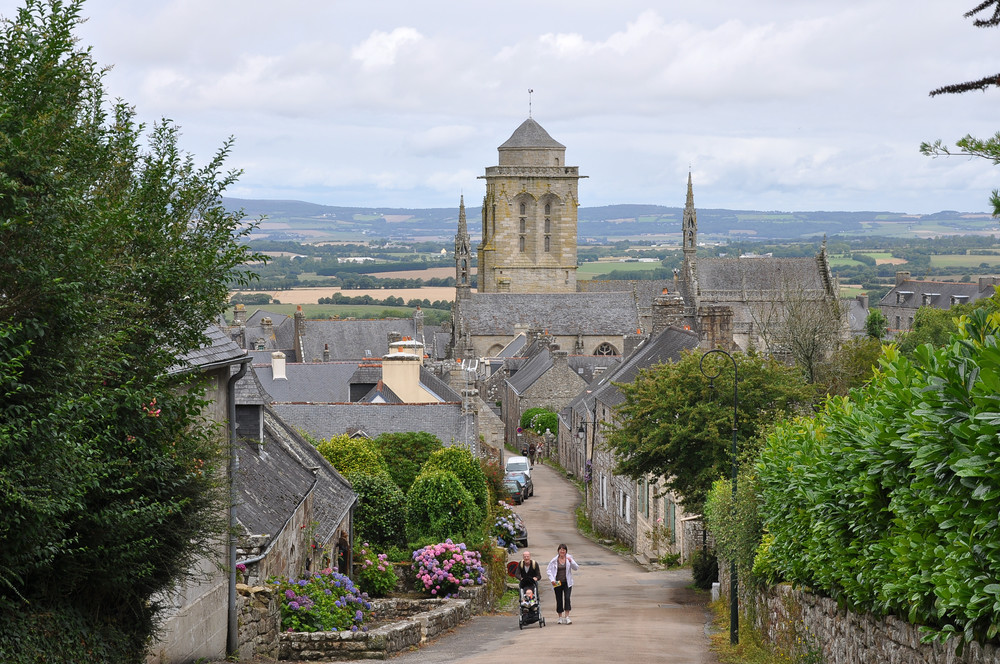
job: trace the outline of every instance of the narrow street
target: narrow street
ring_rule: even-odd
[[[541,629],[537,623],[519,630],[517,615],[475,617],[459,628],[417,650],[399,655],[390,660],[399,664],[546,662],[647,662],[689,664],[716,664],[717,660],[708,648],[706,594],[690,589],[690,570],[651,571],[579,535],[575,525],[575,509],[580,496],[577,489],[563,476],[548,466],[536,464],[532,473],[536,495],[515,508],[527,525],[530,553],[543,569],[563,542],[581,568],[574,574],[572,625],[557,625],[553,592],[544,578],[541,587],[541,610],[547,625]],[[520,552],[510,558],[520,560]]]

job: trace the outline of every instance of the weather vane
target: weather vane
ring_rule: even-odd
[[[532,115],[531,96],[532,92],[533,94],[533,89],[528,89],[529,112],[529,117],[530,119]]]

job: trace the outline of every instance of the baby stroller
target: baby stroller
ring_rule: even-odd
[[[545,626],[545,618],[541,615],[538,598],[538,586],[536,581],[532,580],[531,583],[520,588],[519,595],[520,608],[519,621],[519,629],[537,622],[540,628]]]

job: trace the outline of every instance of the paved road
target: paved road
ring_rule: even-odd
[[[581,569],[574,573],[572,625],[557,625],[553,592],[543,579],[540,608],[547,624],[543,629],[536,624],[519,630],[517,615],[475,617],[455,630],[417,649],[391,658],[395,664],[501,663],[582,662],[717,664],[716,656],[709,652],[706,624],[705,594],[688,589],[691,579],[689,570],[651,571],[579,535],[575,526],[575,509],[580,497],[577,489],[563,476],[547,466],[536,464],[532,474],[536,495],[517,508],[528,529],[530,552],[543,568],[555,554],[559,543],[565,543]]]

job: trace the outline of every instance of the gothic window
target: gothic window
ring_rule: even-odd
[[[545,217],[544,224],[544,232],[546,233],[550,233],[551,231],[551,221],[549,217]]]
[[[519,249],[521,253],[525,253],[525,239],[522,235],[519,239]]]
[[[550,203],[546,203],[544,210],[545,215],[550,215],[551,213],[551,205]]]
[[[523,201],[520,204],[520,214],[522,215],[526,214],[526,205]]]
[[[523,234],[526,233],[526,217],[520,217],[520,230],[519,232]]]
[[[602,342],[596,349],[594,354],[600,356],[616,356],[619,354],[616,350],[611,344],[606,342]]]
[[[544,251],[546,252],[550,252],[550,236],[546,235],[544,238]]]

